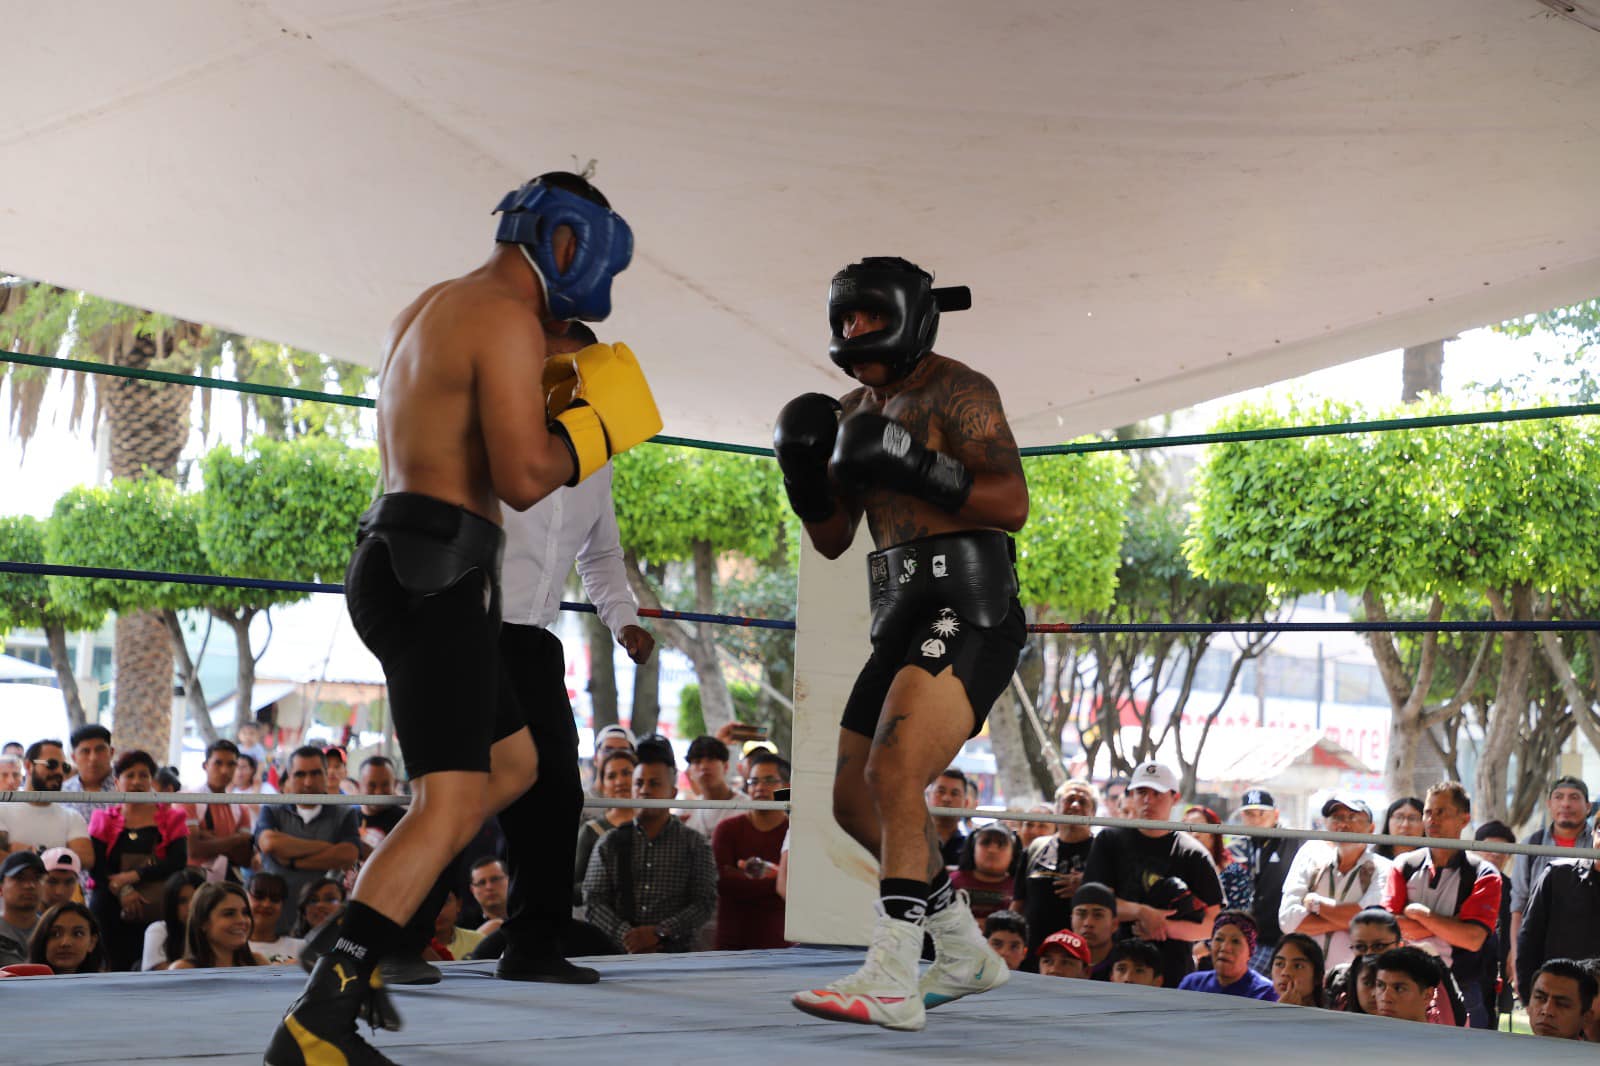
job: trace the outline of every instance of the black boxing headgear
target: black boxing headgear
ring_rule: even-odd
[[[896,257],[868,257],[834,275],[830,288],[828,310],[832,333],[829,356],[842,370],[854,377],[857,364],[874,361],[888,366],[894,381],[907,375],[934,347],[940,310],[963,310],[971,306],[970,290],[964,287],[934,289],[932,274],[904,259]],[[854,310],[882,316],[886,323],[883,329],[849,338],[843,336],[844,316]]]

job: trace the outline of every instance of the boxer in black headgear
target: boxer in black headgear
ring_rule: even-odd
[[[1025,638],[1011,536],[1028,517],[1028,493],[1017,449],[993,383],[966,365],[932,352],[940,311],[970,307],[967,289],[934,289],[931,274],[900,258],[869,258],[835,275],[829,301],[833,360],[862,385],[839,401],[814,393],[792,400],[779,415],[773,441],[790,500],[818,552],[835,559],[847,549],[864,514],[877,549],[869,557],[873,650],[843,710],[834,793],[834,814],[843,828],[879,859],[880,911],[866,963],[858,973],[794,997],[795,1006],[818,1017],[921,1030],[926,1009],[1000,985],[1009,973],[948,881],[923,791],[978,729],[1014,672]],[[938,949],[935,963],[919,981],[917,964],[925,929]]]

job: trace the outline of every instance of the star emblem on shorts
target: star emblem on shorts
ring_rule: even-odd
[[[952,612],[945,610],[933,622],[931,628],[936,635],[942,638],[948,638],[956,634],[959,630],[959,622],[957,616]]]

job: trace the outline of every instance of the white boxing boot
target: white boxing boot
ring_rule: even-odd
[[[967,893],[961,890],[950,905],[925,919],[926,929],[933,940],[936,952],[935,962],[922,977],[919,985],[924,1009],[930,1009],[973,994],[984,992],[1002,985],[1009,979],[1009,970],[1004,960],[989,946],[971,911]]]
[[[865,962],[861,969],[822,988],[797,993],[792,999],[793,1005],[801,1011],[824,1019],[876,1025],[895,1030],[916,1031],[925,1027],[925,1012],[918,986],[918,966],[923,938],[922,924],[890,918],[880,909]]]

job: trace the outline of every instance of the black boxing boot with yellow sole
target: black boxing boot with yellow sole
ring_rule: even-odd
[[[294,1002],[273,1035],[264,1060],[266,1066],[392,1066],[392,1062],[360,1037],[356,1024],[358,1017],[366,1019],[374,1029],[400,1029],[400,1020],[384,986],[377,961],[399,936],[400,926],[359,901],[353,901],[338,920],[339,934],[331,949],[317,959],[302,995]]]
[[[264,1058],[264,1066],[394,1066],[393,1061],[371,1046],[357,1033],[356,1016],[369,1016],[375,1028],[399,1029],[399,1019],[376,969],[362,966],[336,953],[323,956],[316,965],[300,998],[291,1006],[273,1036]]]

